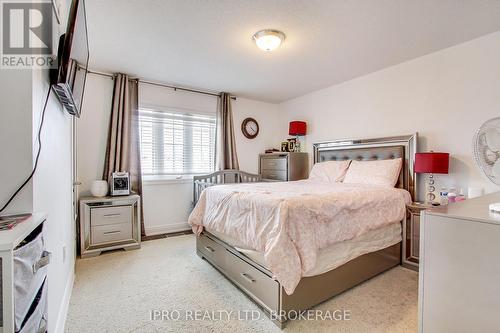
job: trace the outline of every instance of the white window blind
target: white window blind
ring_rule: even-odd
[[[142,173],[146,175],[176,175],[209,173],[214,170],[215,142],[215,130],[216,124],[215,115],[187,113],[185,110],[171,111],[148,109],[139,109],[140,118],[141,162]]]

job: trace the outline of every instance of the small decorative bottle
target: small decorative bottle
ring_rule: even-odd
[[[443,187],[440,192],[440,204],[443,205],[447,205],[448,203],[448,193],[447,189]]]

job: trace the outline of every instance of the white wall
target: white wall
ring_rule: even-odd
[[[16,189],[22,184],[33,168],[32,155],[32,103],[31,94],[32,74],[30,70],[1,70],[0,79],[0,152],[1,159],[0,168],[0,205],[3,206]],[[32,185],[30,182],[6,210],[1,214],[10,214],[31,212],[33,208]]]
[[[145,230],[147,235],[151,235],[176,232],[190,229],[187,223],[188,216],[192,208],[192,180],[186,179],[181,180],[165,181],[143,181],[143,194],[144,216]]]
[[[280,114],[279,105],[241,98],[239,98],[232,103],[233,109],[234,123],[237,146],[237,151],[241,170],[253,173],[258,173],[258,154],[263,153],[269,148],[275,148],[279,149],[281,141],[287,138],[287,123]],[[241,122],[248,117],[252,117],[259,123],[259,134],[256,138],[251,140],[243,136],[241,129]]]
[[[77,142],[77,177],[81,184],[79,188],[80,195],[90,195],[90,189],[92,181],[102,179],[103,168],[104,164],[111,106],[112,102],[111,98],[113,91],[113,80],[108,77],[91,74],[87,74],[85,92],[85,97],[83,101],[81,116],[76,122]]]
[[[53,92],[47,107],[42,134],[42,148],[37,171],[33,180],[33,211],[45,211],[49,215],[45,227],[45,240],[47,249],[53,254],[48,270],[49,292],[48,296],[49,332],[62,332],[74,278],[74,270],[76,250],[76,225],[73,217],[72,200],[72,175],[73,169],[72,158],[72,117],[63,109]],[[37,132],[44,100],[49,86],[48,79],[48,71],[33,71],[33,83],[32,88],[34,132]],[[34,134],[33,150],[36,151],[37,147]]]
[[[105,152],[113,86],[113,82],[110,78],[89,73],[87,77],[86,94],[81,118],[77,121],[78,153],[78,178],[82,183],[80,190],[81,195],[89,195],[92,180],[101,179]],[[239,98],[233,104],[233,110],[240,168],[245,171],[258,172],[258,154],[273,146],[278,147],[280,139],[275,139],[276,133],[280,127],[281,121],[277,113],[278,105]],[[187,220],[191,208],[192,196],[192,180],[173,180],[169,181],[143,181],[143,198],[146,233],[149,235],[154,234],[179,231],[188,229]],[[217,98],[191,93],[185,93],[161,87],[144,84],[140,84],[139,91],[139,101],[142,106],[161,107],[166,105],[212,113],[216,111]],[[253,117],[259,122],[260,132],[257,138],[253,140],[246,139],[242,134],[240,128],[242,120],[247,117]]]
[[[418,132],[420,137],[419,144],[419,151],[431,150],[449,152],[452,158],[450,162],[450,175],[438,177],[438,186],[449,186],[453,184],[466,190],[467,186],[480,186],[489,191],[500,189],[488,181],[474,164],[471,151],[472,139],[477,128],[486,120],[500,115],[500,31],[493,34],[410,61],[282,103],[280,107],[287,120],[298,119],[308,121],[307,148],[311,151],[312,143],[320,141],[345,138],[365,138],[407,134]],[[420,195],[424,190],[424,186],[420,186]]]

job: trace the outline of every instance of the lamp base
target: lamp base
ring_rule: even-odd
[[[426,203],[431,204],[435,203],[436,195],[434,194],[435,190],[435,182],[433,174],[429,174],[428,176],[427,189],[426,199]]]

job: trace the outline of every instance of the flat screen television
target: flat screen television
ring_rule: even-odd
[[[58,68],[51,73],[51,81],[52,87],[63,107],[71,114],[77,117],[80,117],[85,87],[89,56],[89,51],[85,4],[85,0],[72,0],[71,7],[68,17],[67,32],[60,37],[58,51]]]

